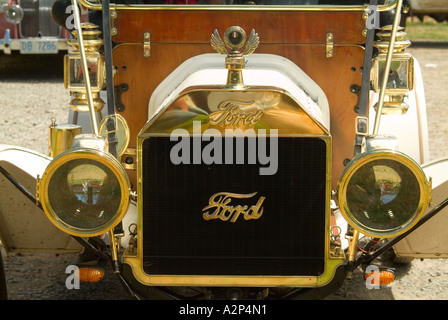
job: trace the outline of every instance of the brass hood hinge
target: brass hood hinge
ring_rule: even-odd
[[[150,57],[151,41],[151,36],[150,32],[146,32],[144,33],[143,48],[143,54],[146,58]]]

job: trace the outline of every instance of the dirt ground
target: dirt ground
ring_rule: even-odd
[[[59,124],[67,121],[67,102],[68,92],[62,87],[62,69],[52,67],[62,65],[46,58],[40,61],[40,65],[47,63],[52,66],[48,74],[33,68],[34,60],[22,61],[22,66],[27,73],[20,71],[9,73],[10,58],[0,57],[0,142],[31,148],[47,154],[47,135],[51,117],[55,117]],[[67,266],[77,261],[77,256],[28,254],[16,255],[12,254],[4,259],[10,299],[27,300],[95,300],[130,299],[116,278],[108,269],[104,280],[98,283],[82,283],[80,289],[68,290],[65,285],[67,277],[65,271]],[[377,290],[366,288],[361,272],[357,269],[352,279],[345,282],[342,288],[327,298],[331,300],[347,299],[358,300],[364,299],[397,300],[443,300],[448,299],[448,263],[441,259],[414,260],[410,264],[396,265],[397,280],[392,284]],[[448,123],[442,119],[448,119],[447,97],[448,79],[448,44],[434,45],[423,44],[415,44],[409,51],[420,61],[426,90],[431,159],[448,155]]]

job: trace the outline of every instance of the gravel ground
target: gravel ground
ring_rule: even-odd
[[[52,117],[56,118],[58,123],[66,123],[68,116],[68,92],[64,88],[62,81],[62,56],[36,57],[0,56],[0,142],[30,148],[46,154],[48,129]],[[65,267],[76,262],[77,256],[26,254],[21,255],[11,255],[4,261],[7,275],[7,281],[10,299],[43,300],[104,300],[129,298],[117,279],[109,272],[102,282],[91,284],[82,283],[80,290],[68,290],[65,286]],[[366,299],[397,300],[408,299],[441,300],[448,299],[448,264],[442,259],[415,260],[410,264],[396,265],[397,279],[394,283],[379,290],[367,290],[360,270],[355,271],[352,279],[346,281],[341,289],[327,298],[332,300],[345,299]],[[420,61],[426,88],[431,159],[447,156],[448,126],[446,121],[440,121],[448,118],[448,108],[446,108],[448,80],[448,44],[440,45],[414,44],[413,48],[408,50]]]

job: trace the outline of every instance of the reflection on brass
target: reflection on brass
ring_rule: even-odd
[[[398,140],[395,136],[389,135],[378,135],[374,136],[366,136],[366,137],[363,144],[363,152],[372,150],[377,149],[399,150],[399,144]]]
[[[54,118],[52,118],[52,122],[49,128],[49,156],[53,158],[65,151],[70,149],[74,140],[75,136],[81,134],[82,130],[82,127],[78,125],[68,124],[56,124]]]
[[[73,98],[70,103],[70,106],[73,111],[80,112],[89,112],[89,107],[87,101],[87,95],[86,93],[76,92],[71,92]],[[104,102],[100,97],[99,92],[92,92],[93,107],[95,112],[97,112],[101,111],[104,106]]]
[[[266,197],[261,196],[256,204],[251,206],[250,209],[247,204],[243,206],[239,205],[235,206],[229,204],[234,199],[246,199],[251,198],[257,194],[257,192],[249,194],[240,194],[224,192],[219,192],[221,193],[216,193],[210,197],[209,201],[209,205],[204,208],[203,219],[206,220],[218,219],[225,221],[236,222],[239,216],[243,215],[245,220],[259,219],[262,216],[263,212],[262,204]],[[213,212],[205,211],[210,209],[215,209]]]
[[[221,102],[218,106],[218,111],[214,112],[209,116],[211,124],[222,125],[231,125],[238,126],[240,122],[247,126],[254,126],[259,120],[262,115],[262,110],[253,111],[253,112],[246,113],[240,110],[240,105],[244,105],[248,106],[253,105],[255,101],[246,102],[240,101],[234,101],[230,100]]]
[[[405,96],[399,95],[395,96],[391,96],[387,95],[384,99],[384,104],[382,110],[382,114],[385,115],[395,115],[404,114],[408,111],[409,107],[409,106],[405,101],[404,103]],[[375,112],[378,112],[378,103],[376,103],[373,108],[374,108]]]
[[[79,149],[83,148],[94,149],[103,152],[107,152],[108,150],[108,142],[104,137],[95,135],[93,134],[81,134],[76,136],[73,142],[72,147],[74,149],[78,148]]]
[[[213,128],[224,134],[227,129],[239,129],[243,130],[252,129],[256,132],[260,129],[264,129],[269,133],[269,129],[278,129],[278,134],[307,134],[322,135],[329,134],[326,128],[317,121],[294,100],[288,95],[273,88],[262,88],[252,87],[248,90],[228,90],[216,87],[204,88],[200,90],[190,91],[180,96],[172,102],[168,108],[164,110],[143,128],[141,132],[154,133],[169,133],[178,128],[183,128],[189,132],[193,132],[193,121],[200,121],[203,130]]]

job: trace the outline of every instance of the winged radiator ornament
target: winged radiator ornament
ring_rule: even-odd
[[[224,43],[220,37],[217,29],[215,29],[214,32],[211,37],[211,44],[212,48],[220,54],[227,55],[228,53],[228,52]]]
[[[252,54],[259,45],[259,37],[257,33],[252,29],[250,36],[246,43],[246,34],[242,28],[235,26],[228,28],[225,32],[224,37],[224,41],[220,38],[218,31],[215,29],[211,37],[211,45],[214,50],[221,54],[225,55],[232,54],[236,54],[240,53],[238,50],[245,45],[245,51],[241,54],[245,56]],[[227,49],[227,47],[231,49],[230,53]]]
[[[216,28],[211,37],[211,47],[220,54],[226,55],[225,63],[228,70],[228,74],[226,87],[232,89],[244,89],[243,76],[242,71],[245,67],[245,56],[252,54],[259,45],[259,38],[257,33],[253,30],[252,30],[249,38],[246,43],[246,33],[240,26],[232,26],[226,30],[222,40]],[[240,50],[245,45],[245,49],[242,53]],[[231,49],[229,52],[227,48]]]
[[[252,29],[251,34],[248,41],[247,42],[245,48],[246,46],[245,52],[243,52],[243,55],[249,55],[253,53],[255,51],[259,44],[259,38],[257,32],[256,34],[254,29]]]

